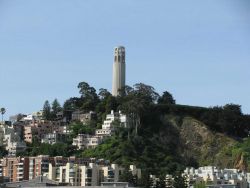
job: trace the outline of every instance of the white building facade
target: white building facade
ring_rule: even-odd
[[[73,144],[71,145],[77,146],[78,150],[79,149],[94,148],[102,142],[102,137],[94,135],[82,134],[78,134],[78,136],[77,137],[73,139]]]
[[[51,164],[49,164],[49,169],[48,178],[52,180],[56,181],[60,183],[68,183],[73,186],[100,186],[102,181],[103,182],[117,182],[119,181],[119,177],[123,172],[124,169],[116,164],[112,164],[110,165],[90,163],[86,165],[80,164],[70,163],[65,164],[67,165],[58,166],[54,166]],[[131,172],[140,179],[141,177],[141,170],[136,168],[134,165],[130,165]]]
[[[238,188],[248,188],[247,173],[241,172],[239,170],[235,169],[220,169],[214,166],[206,166],[202,167],[197,168],[199,169],[190,168],[186,168],[184,172],[184,176],[185,174],[191,186],[192,185],[196,183],[207,182],[205,183],[210,186],[207,187],[217,187],[215,186],[224,187],[232,187],[234,186]]]

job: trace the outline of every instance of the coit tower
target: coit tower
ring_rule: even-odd
[[[114,96],[117,96],[121,94],[120,92],[121,90],[125,85],[125,47],[121,46],[117,46],[119,47],[115,47],[114,55],[113,72],[112,92],[113,97]]]

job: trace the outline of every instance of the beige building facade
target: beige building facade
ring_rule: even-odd
[[[123,173],[124,169],[124,168],[120,167],[116,164],[113,164],[109,165],[92,163],[84,164],[80,164],[72,163],[68,162],[67,164],[60,166],[55,166],[51,164],[49,164],[49,172],[47,177],[52,180],[56,181],[59,183],[65,183],[69,184],[73,186],[100,186],[102,181],[103,182],[119,182],[119,176]],[[139,180],[141,177],[141,170],[136,168],[134,165],[130,165],[130,169],[133,175],[138,177]]]

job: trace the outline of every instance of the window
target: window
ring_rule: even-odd
[[[92,169],[87,169],[86,173],[87,175],[87,177],[92,177]]]

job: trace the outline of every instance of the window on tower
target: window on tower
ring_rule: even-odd
[[[120,62],[120,56],[118,56],[118,62]]]

